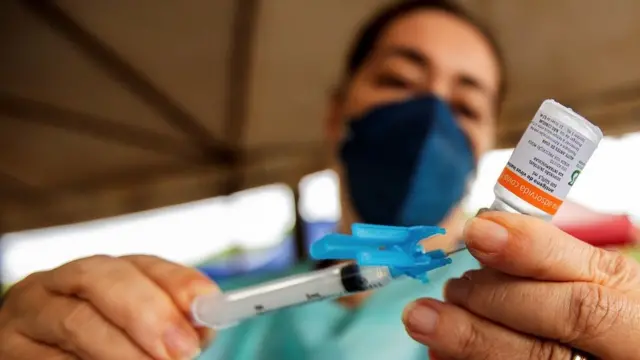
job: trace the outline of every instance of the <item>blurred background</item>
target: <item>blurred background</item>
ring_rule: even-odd
[[[152,254],[201,268],[216,280],[273,274],[303,262],[309,244],[333,228],[340,217],[337,177],[327,166],[323,123],[328,94],[338,79],[342,59],[359,22],[387,2],[379,0],[285,0],[85,1],[79,0],[33,1],[3,0],[0,5],[0,278],[5,287],[33,272],[92,254]],[[551,97],[575,109],[601,127],[606,136],[557,218],[559,226],[586,239],[602,226],[608,233],[621,232],[624,239],[611,242],[634,255],[635,224],[640,223],[640,193],[638,189],[640,145],[640,47],[634,46],[640,36],[640,2],[633,0],[470,0],[459,1],[492,27],[505,51],[510,85],[506,109],[499,123],[499,148],[483,158],[473,190],[465,203],[469,215],[493,201],[492,187],[521,134],[542,101]]]

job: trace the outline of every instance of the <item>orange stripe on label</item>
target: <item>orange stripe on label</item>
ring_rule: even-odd
[[[535,186],[511,170],[505,167],[498,180],[498,183],[523,200],[542,211],[551,215],[555,215],[563,201],[551,195]]]

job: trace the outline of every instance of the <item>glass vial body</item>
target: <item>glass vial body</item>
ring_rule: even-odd
[[[553,217],[566,198],[569,192],[603,137],[602,131],[586,119],[570,109],[553,100],[544,100],[510,157],[494,188],[495,200],[489,209],[531,215],[548,221]]]

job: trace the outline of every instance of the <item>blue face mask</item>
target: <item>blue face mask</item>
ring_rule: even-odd
[[[428,96],[380,107],[349,123],[350,129],[340,151],[340,155],[346,170],[346,179],[353,206],[362,221],[373,224],[406,226],[438,224],[462,198],[467,188],[467,183],[475,168],[475,163],[468,139],[456,123],[455,117],[447,103],[435,96]]]

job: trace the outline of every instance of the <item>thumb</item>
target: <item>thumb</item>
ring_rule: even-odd
[[[596,283],[605,286],[617,288],[621,290],[634,289],[640,284],[640,265],[619,253],[609,251],[594,247],[573,237],[547,222],[530,216],[497,212],[484,212],[468,221],[464,233],[465,242],[471,253],[484,265],[512,275],[547,281],[579,281]]]

